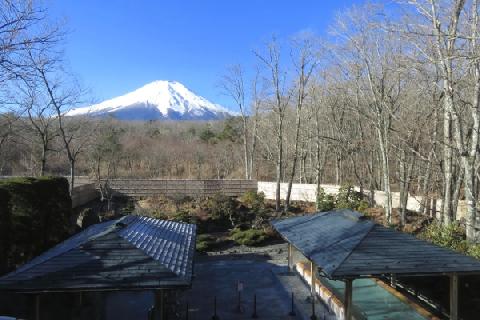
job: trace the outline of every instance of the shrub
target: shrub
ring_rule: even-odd
[[[233,198],[219,193],[208,199],[207,204],[207,208],[206,208],[209,213],[211,220],[215,220],[221,224],[229,223],[233,226],[235,225],[235,211],[237,204]]]
[[[252,246],[257,246],[263,243],[268,237],[266,233],[262,230],[256,229],[250,229],[242,231],[241,229],[236,228],[232,230],[231,235],[231,239],[233,240],[237,243],[241,245]]]
[[[205,234],[201,234],[203,235],[198,235],[196,241],[196,250],[200,252],[204,252],[211,251],[216,248],[217,248],[225,242],[220,238]]]
[[[169,219],[168,215],[164,212],[160,210],[150,210],[142,208],[140,208],[136,210],[136,214],[143,216],[146,216],[151,217],[157,219],[163,220],[167,220]]]
[[[74,222],[68,180],[62,177],[43,177],[39,178],[17,178],[2,180],[0,184],[0,212],[1,218],[0,228],[3,229],[0,236],[4,253],[3,259],[5,268],[10,269],[16,265],[25,262],[63,240],[73,231]]]
[[[463,253],[468,253],[468,245],[465,239],[464,231],[459,224],[455,222],[448,225],[443,225],[435,221],[428,225],[425,229],[420,235],[420,238],[422,238],[440,246],[446,247]]]
[[[335,208],[335,201],[333,196],[329,194],[326,193],[324,189],[320,187],[317,193],[316,202],[317,211],[318,210],[322,212],[325,211],[329,211]]]
[[[125,205],[121,210],[121,214],[124,215],[129,215],[135,212],[136,208],[135,207],[135,202],[131,199],[127,199],[127,201]]]
[[[196,245],[196,250],[200,252],[206,252],[210,250],[210,246],[209,242],[205,241],[201,241],[197,240]]]
[[[195,223],[195,219],[194,218],[188,211],[182,210],[178,212],[172,217],[172,221],[173,220],[177,222],[191,223]]]
[[[185,204],[193,201],[192,197],[179,193],[178,194],[174,194],[168,197],[168,201],[169,200],[174,204],[176,211],[177,211],[181,210],[181,206]]]
[[[467,252],[467,254],[477,259],[480,259],[480,245],[478,244],[472,244],[468,247]]]
[[[369,208],[369,204],[368,201],[364,200],[361,200],[358,205],[356,209],[358,211],[364,214],[368,214],[368,213],[367,209]]]
[[[351,184],[345,184],[340,187],[336,197],[335,207],[341,209],[357,209],[360,205],[362,198],[361,193],[357,192]]]
[[[264,204],[265,196],[263,192],[258,193],[254,190],[250,190],[246,192],[241,196],[240,201],[246,206],[256,212],[261,211],[259,210],[264,209]]]
[[[0,188],[0,254],[2,258],[0,261],[0,275],[7,271],[8,271],[10,263],[9,259],[11,254],[12,237],[13,235],[11,214],[10,205],[10,196],[8,191],[4,189]]]

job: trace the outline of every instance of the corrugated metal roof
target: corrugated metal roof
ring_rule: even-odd
[[[458,273],[480,272],[480,261],[468,256],[435,245],[408,234],[384,227],[364,218],[360,213],[349,210],[338,210],[291,218],[272,222],[273,227],[289,242],[313,262],[328,276],[332,279],[378,275],[391,273],[395,274],[414,275],[457,272]]]
[[[195,225],[161,220],[138,216],[126,216],[121,218],[92,226],[58,245],[14,271],[0,278],[0,289],[29,291],[46,290],[90,290],[155,288],[177,286],[185,286],[190,284],[195,246]]]

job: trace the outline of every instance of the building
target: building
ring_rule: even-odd
[[[37,319],[55,319],[55,308],[51,308],[51,301],[48,309],[42,308],[43,301],[51,294],[61,293],[65,296],[73,297],[75,306],[72,310],[75,314],[69,318],[83,318],[85,302],[89,296],[121,291],[152,291],[155,295],[154,308],[150,311],[154,318],[163,320],[167,313],[169,302],[174,303],[179,292],[191,287],[196,233],[195,225],[161,220],[138,216],[125,216],[121,218],[94,225],[66,240],[12,272],[0,278],[0,291],[8,291],[28,295],[33,303],[31,314]]]
[[[435,245],[408,234],[376,224],[359,213],[351,210],[337,210],[273,221],[272,225],[289,244],[289,267],[298,271],[310,286],[312,295],[317,295],[334,310],[338,318],[350,320],[354,317],[354,308],[351,295],[355,296],[354,283],[364,279],[390,279],[394,288],[397,277],[443,276],[450,278],[450,319],[458,320],[458,282],[461,275],[480,274],[480,261],[468,256]],[[332,281],[341,282],[343,296],[332,296],[327,284]],[[409,316],[403,316],[399,314],[398,319],[413,319]],[[370,301],[370,305],[377,305],[380,301]],[[382,310],[388,314],[390,310]],[[361,314],[355,318],[362,318]],[[431,318],[427,316],[421,319]]]

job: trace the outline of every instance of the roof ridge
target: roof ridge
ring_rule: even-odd
[[[78,245],[78,247],[79,247],[107,234],[117,231],[127,226],[123,221],[132,216],[128,215],[119,218],[113,221],[117,221],[103,231],[91,236],[86,239],[86,241]]]
[[[195,225],[183,222],[162,219],[158,219],[149,217],[142,217],[133,223],[141,221],[145,224],[148,224],[150,228],[155,228],[155,234],[159,232],[158,230],[163,228],[164,232],[171,232],[175,234],[176,238],[182,238],[181,233],[174,227],[175,225],[182,226],[186,228],[190,228],[195,229]],[[161,260],[156,258],[157,251],[152,252],[149,247],[142,247],[143,241],[139,244],[131,239],[124,235],[121,232],[117,235],[129,244],[140,251],[147,256],[160,264],[175,275],[179,277],[184,277],[181,271],[176,271],[174,266],[171,265],[171,261],[163,259]],[[175,246],[173,239],[168,240],[162,239],[161,241],[165,241],[169,243],[169,246]],[[145,225],[143,228],[147,228]],[[156,241],[159,241],[157,238]]]
[[[364,241],[367,236],[377,224],[372,222],[371,226],[365,234],[358,242],[350,251],[337,265],[331,273],[333,275],[338,268],[342,265],[360,244]],[[369,219],[368,222],[371,222]]]
[[[308,218],[306,219],[301,219],[303,220],[297,222],[293,225],[288,227],[289,229],[293,227],[297,227],[298,226],[312,221],[313,220],[326,215],[332,213],[332,211],[327,211],[329,212],[318,212],[316,213],[303,215],[291,218],[279,219],[271,222],[280,222],[285,221],[289,219],[292,219],[299,218],[299,220],[302,218]]]

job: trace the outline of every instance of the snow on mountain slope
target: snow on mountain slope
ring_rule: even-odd
[[[67,116],[87,116],[99,117],[112,116],[117,119],[124,120],[204,120],[221,119],[236,114],[218,105],[212,103],[206,99],[196,95],[179,82],[173,81],[164,81],[160,80],[148,84],[132,92],[126,94],[88,107],[76,108],[71,110],[66,113]]]

